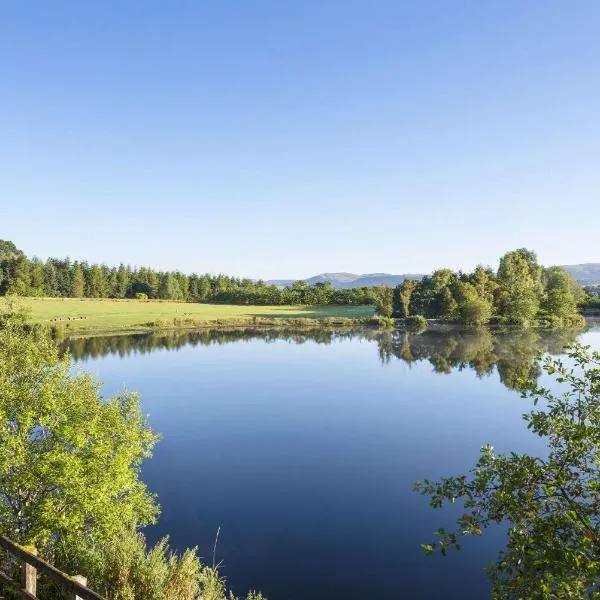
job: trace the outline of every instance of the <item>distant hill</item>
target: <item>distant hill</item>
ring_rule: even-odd
[[[385,273],[357,274],[345,272],[337,273],[323,273],[304,280],[310,285],[328,281],[337,289],[367,286],[388,285],[393,287],[408,278],[420,280],[424,274],[403,274],[397,275]],[[600,284],[600,263],[585,263],[583,264],[562,266],[582,285]],[[293,284],[295,280],[291,279],[269,280],[267,284],[273,284],[279,287],[285,287]]]
[[[571,274],[574,279],[584,286],[589,285],[600,284],[600,263],[582,263],[584,264],[572,265],[564,265],[563,268]]]
[[[416,279],[421,279],[424,274],[406,274],[396,275],[384,273],[360,274],[342,272],[340,273],[325,273],[314,276],[304,280],[311,285],[318,283],[330,282],[334,288],[338,289],[369,286],[384,285],[395,286],[407,278]],[[267,284],[273,284],[279,287],[284,287],[293,284],[295,280],[269,280]]]

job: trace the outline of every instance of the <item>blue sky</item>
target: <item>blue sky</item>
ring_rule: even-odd
[[[494,265],[505,250],[525,246],[535,249],[544,264],[600,261],[600,1],[402,1],[306,0],[82,2],[21,1],[0,4],[0,238],[11,239],[29,255],[83,258],[94,261],[262,277],[306,277],[322,271],[421,272],[442,266],[469,269],[479,262]]]

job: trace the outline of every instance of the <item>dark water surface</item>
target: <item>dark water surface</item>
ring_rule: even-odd
[[[432,511],[425,499],[412,492],[414,480],[464,472],[474,464],[481,444],[489,442],[499,449],[544,452],[540,441],[527,432],[519,416],[528,406],[515,389],[519,377],[538,375],[534,357],[539,350],[560,353],[563,346],[577,338],[600,349],[600,330],[596,327],[587,332],[433,333],[410,335],[383,333],[297,335],[257,332],[229,332],[124,336],[72,341],[71,350],[82,367],[98,374],[108,395],[125,387],[139,391],[153,428],[163,435],[153,458],[144,464],[144,478],[163,506],[159,524],[148,532],[152,539],[169,532],[173,547],[199,546],[201,555],[211,562],[216,530],[222,528],[216,555],[230,584],[239,595],[251,588],[261,589],[270,599],[425,599],[490,597],[484,569],[504,543],[501,529],[466,542],[461,553],[452,553],[448,558],[424,556],[419,543],[431,540],[433,529],[452,524],[456,511]]]

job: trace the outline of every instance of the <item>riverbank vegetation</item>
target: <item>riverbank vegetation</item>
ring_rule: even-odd
[[[146,267],[114,266],[51,258],[45,261],[28,257],[10,242],[0,240],[0,295],[61,299],[74,298],[148,301],[157,300],[186,304],[186,308],[173,309],[176,314],[154,314],[152,318],[140,319],[141,313],[153,313],[140,304],[139,315],[132,316],[128,309],[113,311],[104,322],[105,328],[139,327],[160,319],[217,319],[247,317],[313,317],[312,313],[298,314],[300,307],[313,307],[313,311],[323,312],[323,307],[331,307],[335,314],[317,316],[347,316],[342,307],[358,308],[361,316],[366,316],[370,306],[375,306],[379,316],[407,318],[416,316],[460,323],[471,326],[482,326],[489,323],[522,326],[538,325],[552,327],[582,324],[581,309],[596,306],[588,293],[561,267],[542,267],[533,251],[521,249],[506,253],[501,259],[497,271],[480,265],[471,273],[439,269],[419,280],[406,279],[394,289],[387,286],[336,289],[328,282],[309,285],[303,280],[282,288],[264,282],[221,275],[199,274],[186,275],[178,271],[157,271]],[[59,314],[49,318],[74,320],[79,312],[74,308],[74,314]],[[199,304],[216,306],[221,304],[222,309],[187,308]],[[69,323],[69,329],[84,329],[90,323]],[[44,305],[33,303],[34,318],[44,310]],[[281,310],[292,314],[272,314]],[[245,307],[239,313],[233,306]]]
[[[551,327],[583,324],[579,308],[586,302],[586,293],[565,270],[559,267],[544,268],[538,263],[536,254],[524,248],[505,254],[501,259],[497,271],[479,266],[472,273],[454,272],[448,269],[440,269],[418,281],[407,279],[393,290],[388,289],[374,294],[375,304],[379,314],[409,318],[418,315],[431,319],[458,322],[473,326],[481,326],[489,323],[525,326],[537,324]]]
[[[197,303],[270,306],[321,305],[372,305],[371,288],[366,287],[343,289],[334,289],[329,282],[310,285],[303,281],[298,281],[292,285],[282,288],[246,278],[238,278],[225,275],[195,274],[186,275],[178,271],[159,271],[144,267],[132,267],[122,264],[117,267],[62,259],[51,258],[45,261],[28,257],[11,242],[0,240],[0,295],[13,295],[27,297],[135,299],[150,299]]]
[[[457,530],[451,533],[442,528],[436,532],[437,540],[423,545],[426,552],[440,551],[445,555],[450,548],[460,549],[461,538],[473,535],[478,536],[491,525],[504,524],[508,526],[508,544],[488,571],[493,587],[493,597],[499,599],[522,598],[556,599],[561,598],[598,598],[600,577],[600,500],[598,474],[600,459],[600,353],[575,344],[568,352],[568,363],[548,356],[543,363],[543,370],[556,380],[552,390],[532,383],[524,394],[536,407],[522,417],[531,432],[547,441],[547,451],[542,457],[516,453],[498,454],[489,444],[482,447],[479,460],[469,474],[432,481],[417,482],[416,489],[429,498],[432,508],[439,508],[448,503],[461,503],[464,509],[457,522]]]
[[[29,311],[31,322],[48,326],[58,333],[113,331],[119,330],[138,331],[166,328],[192,328],[246,326],[295,327],[347,327],[359,324],[377,326],[379,318],[373,319],[374,309],[369,305],[353,306],[268,306],[228,305],[161,301],[52,298],[19,298],[18,303]]]
[[[88,373],[73,372],[69,354],[61,350],[47,335],[28,324],[24,312],[9,310],[0,314],[0,533],[21,545],[36,548],[40,556],[65,572],[82,574],[88,578],[89,585],[110,600],[196,600],[200,598],[226,600],[225,585],[217,570],[202,565],[194,548],[178,555],[169,551],[166,538],[150,549],[138,529],[156,521],[159,511],[156,499],[140,479],[141,463],[151,455],[158,437],[141,413],[138,395],[128,392],[107,399],[100,396],[100,383]],[[37,596],[43,600],[56,600],[56,591],[51,583],[40,579]],[[1,558],[1,568],[10,575],[15,566]],[[258,599],[260,595],[250,594],[247,598]]]

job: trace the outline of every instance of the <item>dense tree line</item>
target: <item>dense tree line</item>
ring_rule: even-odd
[[[374,304],[382,316],[408,317],[415,315],[481,326],[491,321],[524,325],[539,321],[552,325],[571,324],[581,319],[578,309],[586,300],[587,294],[564,269],[557,267],[543,268],[534,253],[524,248],[509,252],[502,257],[497,271],[479,265],[472,273],[454,272],[448,269],[439,269],[419,280],[407,279],[395,288],[385,286],[336,289],[328,282],[311,285],[302,280],[283,288],[257,281],[223,275],[199,274],[185,274],[178,271],[157,271],[146,267],[114,266],[51,258],[45,261],[28,257],[10,242],[0,241],[0,295],[96,298],[142,298],[192,302],[261,305],[315,305],[319,304],[362,305]]]
[[[482,326],[493,319],[499,322],[526,325],[538,321],[552,325],[576,323],[581,319],[577,308],[585,301],[586,293],[563,268],[557,267],[544,268],[538,263],[536,255],[527,249],[519,249],[508,253],[502,257],[497,271],[479,266],[472,273],[454,272],[448,269],[440,269],[418,281],[407,279],[394,289],[379,289],[375,291],[375,301],[379,314],[406,317],[415,315]]]
[[[106,265],[52,258],[45,261],[35,258],[29,258],[15,247],[12,242],[0,241],[0,295],[44,297],[109,298],[117,299],[142,298],[194,302],[264,305],[306,305],[327,304],[356,305],[373,303],[371,288],[358,288],[335,290],[329,282],[310,285],[303,281],[298,281],[291,286],[282,289],[260,280],[256,281],[223,275],[197,274],[186,275],[178,271],[157,271],[146,267],[132,268],[123,264],[113,268]]]

